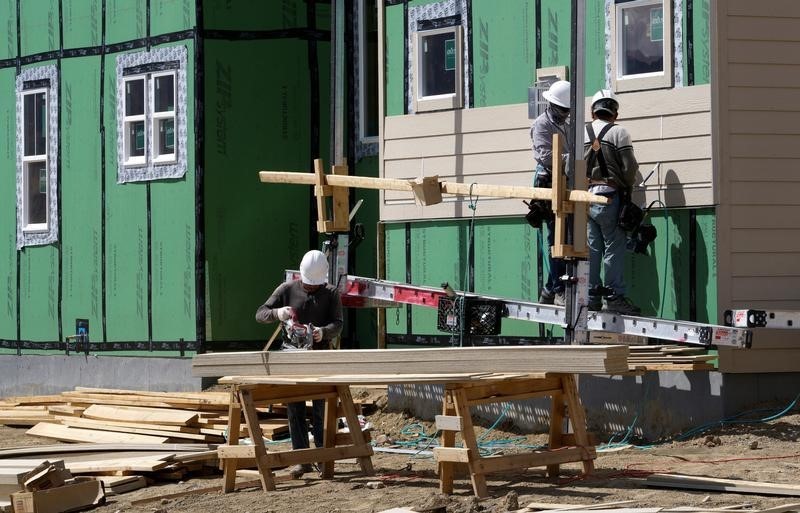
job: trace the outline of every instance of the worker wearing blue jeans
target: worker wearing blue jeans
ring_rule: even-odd
[[[553,138],[554,134],[561,133],[569,147],[568,119],[570,112],[570,82],[561,80],[553,83],[548,90],[541,95],[548,102],[544,112],[537,117],[531,127],[530,132],[533,154],[536,165],[533,186],[537,188],[552,188]],[[551,250],[554,243],[555,221],[551,215],[545,222],[548,228],[547,245],[549,257],[549,274],[540,294],[539,303],[554,304],[561,306],[565,304],[565,284],[560,279],[566,272],[566,264],[564,260],[552,257]]]
[[[590,270],[589,283],[593,285],[603,283],[617,295],[625,296],[624,272],[626,241],[626,233],[618,225],[620,202],[620,195],[616,192],[597,194],[609,197],[610,203],[605,205],[595,204],[590,205],[588,228],[588,238]],[[601,268],[605,274],[605,280],[601,281]]]

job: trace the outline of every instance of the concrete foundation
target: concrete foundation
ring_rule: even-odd
[[[0,397],[23,395],[40,395],[55,394],[78,386],[157,391],[196,391],[201,389],[201,378],[191,377],[191,358],[127,357],[72,355],[62,355],[0,355]]]
[[[632,435],[652,441],[674,436],[692,428],[711,422],[715,422],[763,404],[786,406],[800,394],[800,373],[742,374],[725,374],[717,372],[697,371],[688,372],[662,371],[646,373],[640,376],[579,376],[578,381],[581,399],[586,410],[589,429],[607,440],[612,434],[625,431],[636,420]],[[494,404],[473,408],[473,415],[491,424],[504,412],[511,424],[526,432],[545,432],[549,422],[550,399],[545,398],[501,404]],[[416,417],[428,420],[441,413],[443,388],[437,385],[398,385],[389,387],[389,408],[407,410]]]

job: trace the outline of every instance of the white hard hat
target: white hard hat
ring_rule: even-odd
[[[608,89],[599,89],[593,96],[591,109],[593,113],[595,112],[604,111],[613,115],[618,113],[619,103],[612,90]]]
[[[570,82],[562,80],[560,80],[553,83],[548,90],[541,95],[549,102],[564,108],[570,108]]]
[[[328,282],[328,275],[329,265],[325,254],[318,250],[311,250],[304,255],[300,264],[300,273],[302,283],[309,285],[322,285]]]

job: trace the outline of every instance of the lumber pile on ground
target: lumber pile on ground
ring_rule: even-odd
[[[107,443],[222,443],[227,422],[228,392],[204,392],[168,393],[79,387],[74,390],[51,396],[10,397],[0,400],[0,424],[15,426],[33,426],[27,433],[66,442]],[[285,420],[271,420],[269,433],[276,435],[288,430]]]
[[[692,347],[672,345],[652,345],[650,346],[631,346],[628,362],[632,370],[714,370],[714,366],[708,362],[718,357],[714,354],[709,354],[704,347]]]
[[[354,376],[383,374],[390,375],[407,373],[411,370],[424,374],[448,374],[489,372],[498,373],[522,373],[557,372],[585,374],[615,374],[628,372],[628,347],[620,345],[586,345],[580,346],[549,345],[541,346],[485,347],[338,351],[337,350],[211,353],[194,356],[192,365],[193,375],[206,377],[221,376],[316,376],[337,374]]]

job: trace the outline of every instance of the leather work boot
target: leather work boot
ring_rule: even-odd
[[[554,304],[555,294],[551,291],[543,287],[540,293],[539,300],[539,304]]]
[[[588,311],[598,311],[602,310],[602,299],[598,297],[590,297],[587,307]]]
[[[309,473],[314,471],[314,470],[311,464],[298,464],[292,467],[291,467],[289,471],[289,475],[294,479],[298,479],[302,477],[305,473]]]
[[[615,295],[605,298],[605,303],[603,307],[603,311],[613,312],[622,315],[628,315],[635,316],[641,314],[641,309],[632,303],[630,299],[621,295]]]

